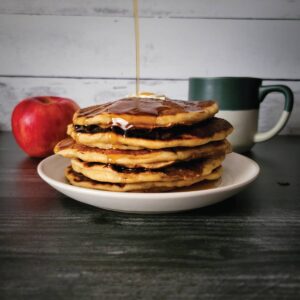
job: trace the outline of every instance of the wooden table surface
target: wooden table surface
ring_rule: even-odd
[[[250,155],[261,167],[261,173],[258,179],[241,193],[219,204],[189,212],[165,215],[135,215],[110,212],[79,203],[62,195],[43,182],[35,172],[39,159],[30,159],[18,149],[10,133],[0,133],[0,299],[228,299],[300,299],[300,137],[279,137],[255,147]]]

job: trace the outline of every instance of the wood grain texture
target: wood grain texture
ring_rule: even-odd
[[[278,0],[253,0],[249,1],[237,0],[184,0],[166,0],[162,1],[158,0],[140,0],[140,17],[169,18],[225,18],[278,19],[300,19],[300,5],[299,1]],[[40,0],[0,0],[0,14],[17,14],[40,15],[86,16],[101,16],[128,17],[132,17],[132,0],[63,0],[52,0],[51,2]]]
[[[39,160],[29,159],[20,151],[9,133],[0,133],[0,291],[1,299],[193,299],[298,299],[300,291],[300,224],[299,217],[300,207],[299,165],[300,137],[278,137],[266,143],[255,146],[250,156],[261,165],[261,174],[255,182],[240,194],[217,205],[189,212],[166,215],[134,215],[109,212],[79,203],[60,194],[40,180],[35,170]]]
[[[67,97],[76,100],[81,107],[118,99],[135,92],[135,80],[131,79],[82,79],[60,78],[16,78],[0,77],[0,130],[10,130],[10,119],[13,108],[20,100],[28,97],[42,95],[55,95]],[[146,91],[150,91],[159,94],[165,94],[174,99],[187,99],[188,93],[188,80],[143,80],[141,83],[141,90]],[[283,99],[281,95],[272,93],[264,101],[261,106],[259,126],[259,131],[265,131],[271,128],[277,121],[283,108]],[[287,85],[293,90],[295,97],[295,104],[293,112],[289,121],[285,128],[281,133],[285,134],[300,135],[300,82],[284,81],[265,81],[264,84],[283,84]]]
[[[140,21],[141,41],[141,78],[186,79],[193,76],[249,76],[271,78],[300,79],[300,41],[299,36],[300,22],[288,20],[210,20],[196,19],[162,19],[145,18]],[[135,74],[134,41],[133,22],[131,18],[106,17],[54,16],[2,15],[0,19],[0,75],[62,76],[89,77],[133,78]]]

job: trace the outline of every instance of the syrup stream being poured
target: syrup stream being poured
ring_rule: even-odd
[[[136,93],[137,97],[139,95],[140,87],[140,38],[139,27],[138,8],[138,0],[133,0],[133,5],[134,19],[135,37],[135,41],[136,61]]]
[[[154,93],[148,92],[140,92],[140,39],[139,16],[138,11],[139,9],[138,4],[138,0],[133,0],[133,6],[134,22],[135,36],[135,40],[136,68],[136,88],[135,95],[130,95],[127,97],[131,97],[135,98],[135,103],[138,108],[139,104],[139,103],[136,98],[147,98],[160,99],[164,99],[167,97],[163,95],[158,95]]]

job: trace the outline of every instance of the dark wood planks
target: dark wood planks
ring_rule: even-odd
[[[29,159],[17,147],[10,133],[0,133],[0,299],[137,299],[294,299],[298,299],[300,291],[300,223],[299,219],[300,205],[299,199],[300,191],[300,138],[280,136],[267,143],[256,146],[250,155],[261,165],[261,174],[257,181],[240,194],[217,205],[189,212],[169,215],[133,215],[109,212],[78,203],[61,195],[39,179],[35,170],[39,160]]]

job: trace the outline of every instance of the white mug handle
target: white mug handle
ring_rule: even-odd
[[[274,136],[282,130],[286,124],[290,116],[293,106],[294,99],[293,97],[293,93],[289,87],[282,85],[271,85],[267,86],[262,86],[259,91],[259,98],[261,103],[267,95],[272,92],[278,92],[283,94],[285,98],[284,110],[283,111],[278,121],[275,125],[274,127],[267,131],[266,132],[256,133],[254,137],[254,142],[262,142],[268,140]]]

